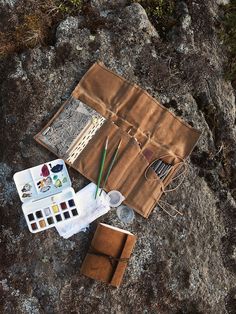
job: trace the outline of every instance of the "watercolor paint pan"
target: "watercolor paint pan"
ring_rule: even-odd
[[[76,196],[73,188],[69,188],[59,194],[32,202],[24,204],[22,207],[29,230],[33,233],[36,233],[41,231],[46,230],[59,224],[63,224],[66,220],[66,222],[79,216],[79,207],[76,203]]]

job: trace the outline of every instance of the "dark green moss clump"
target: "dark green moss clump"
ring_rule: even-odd
[[[73,15],[77,13],[82,9],[83,5],[83,0],[55,0],[54,3],[56,7],[57,10],[62,13],[65,14]]]
[[[146,11],[148,16],[150,20],[156,28],[161,36],[161,37],[165,38],[168,31],[175,23],[176,22],[173,16],[175,8],[176,2],[175,0],[131,0],[132,3],[137,2],[135,3],[140,3]]]
[[[224,43],[224,44],[228,50],[229,56],[229,62],[226,67],[225,73],[226,79],[228,79],[234,82],[234,85],[236,85],[236,0],[231,0],[229,4],[224,6],[222,6],[223,13],[222,24],[221,36]]]
[[[23,51],[24,49],[36,47],[38,45],[47,45],[52,43],[55,29],[59,22],[69,15],[76,15],[82,11],[85,1],[83,0],[28,0],[26,1],[22,0],[23,2],[16,5],[14,15],[17,16],[17,24],[12,23],[9,28],[1,32],[0,33],[0,58],[5,57],[11,53]]]

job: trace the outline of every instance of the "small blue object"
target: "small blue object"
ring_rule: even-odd
[[[52,167],[51,164],[49,164],[51,169],[50,168],[51,172],[56,173],[60,172],[63,168],[63,164],[58,164]]]
[[[73,199],[72,199],[68,201],[70,207],[71,207],[75,206],[75,203]]]

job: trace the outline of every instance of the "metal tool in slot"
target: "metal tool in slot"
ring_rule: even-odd
[[[165,178],[168,174],[173,166],[171,164],[165,163],[165,162],[161,160],[156,160],[158,161],[155,161],[151,167],[159,177],[162,180],[166,179]]]

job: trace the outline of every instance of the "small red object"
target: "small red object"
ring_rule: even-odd
[[[45,177],[49,176],[50,172],[46,164],[44,164],[41,170],[41,176]]]

